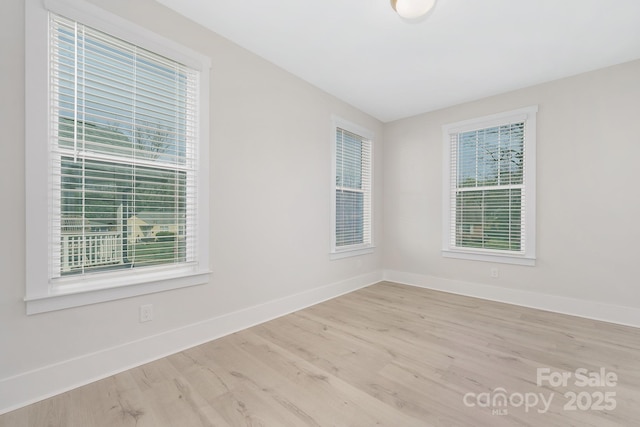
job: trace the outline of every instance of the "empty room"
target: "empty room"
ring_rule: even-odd
[[[632,426],[640,419],[640,61],[640,3],[636,0],[346,0],[4,0],[2,6],[2,137],[0,233],[0,427],[189,426]]]

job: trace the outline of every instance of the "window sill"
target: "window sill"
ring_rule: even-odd
[[[210,272],[191,272],[187,273],[173,274],[166,272],[140,275],[118,285],[112,282],[109,287],[101,287],[99,282],[88,282],[84,285],[75,280],[72,284],[65,284],[51,290],[48,295],[34,296],[25,297],[27,315],[42,313],[132,297],[181,288],[205,284],[209,282]]]
[[[350,248],[335,250],[329,253],[330,260],[334,260],[363,255],[370,254],[374,252],[375,246],[359,246]]]
[[[489,262],[509,264],[531,266],[535,266],[536,259],[533,257],[522,255],[514,255],[502,253],[482,253],[458,250],[445,249],[447,250],[442,250],[442,257],[471,260]]]

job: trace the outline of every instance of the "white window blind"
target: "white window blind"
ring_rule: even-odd
[[[454,239],[453,244],[458,247],[491,249],[512,251],[522,253],[524,241],[524,218],[523,214],[525,199],[523,180],[524,163],[524,122],[517,122],[494,127],[451,134],[452,183],[455,194],[455,204],[452,208],[455,220],[451,234]]]
[[[198,72],[176,62],[61,16],[50,14],[50,151],[51,155],[50,278],[54,280],[125,269],[149,268],[195,262],[197,217],[196,212],[198,101]]]
[[[343,248],[357,246],[366,246],[371,244],[371,141],[364,137],[336,126],[335,145],[336,174],[335,201],[335,248]]]

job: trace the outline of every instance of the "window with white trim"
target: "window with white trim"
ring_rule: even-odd
[[[334,117],[333,126],[332,163],[333,167],[332,218],[332,243],[331,254],[336,258],[371,252],[373,247],[372,236],[372,148],[373,134],[367,130],[343,120]]]
[[[528,265],[533,265],[535,261],[535,138],[537,106],[447,125],[443,127],[444,148],[443,255],[449,257]]]
[[[28,43],[37,52],[47,52],[44,61],[35,57],[29,63],[27,80],[34,78],[33,86],[46,88],[45,96],[39,96],[33,88],[27,87],[28,113],[27,122],[27,156],[34,155],[34,164],[27,167],[27,226],[46,231],[42,236],[28,232],[27,312],[32,313],[136,295],[206,282],[208,270],[207,201],[206,140],[208,133],[206,124],[208,68],[207,59],[83,2],[77,1],[46,1],[43,9],[29,0],[28,23],[41,37],[32,36]],[[43,193],[49,209],[30,210],[43,202]],[[46,253],[36,249],[38,245],[46,246]]]

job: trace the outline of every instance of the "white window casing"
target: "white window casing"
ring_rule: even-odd
[[[335,116],[332,117],[331,136],[332,158],[331,169],[331,238],[330,259],[337,259],[365,254],[373,252],[373,217],[372,204],[373,172],[373,132]]]
[[[26,175],[27,313],[32,314],[207,283],[209,278],[208,181],[209,59],[199,54],[81,0],[26,0]]]
[[[442,253],[445,257],[535,266],[536,250],[535,242],[536,232],[536,123],[537,105],[516,110],[450,124],[443,126],[443,227]]]

